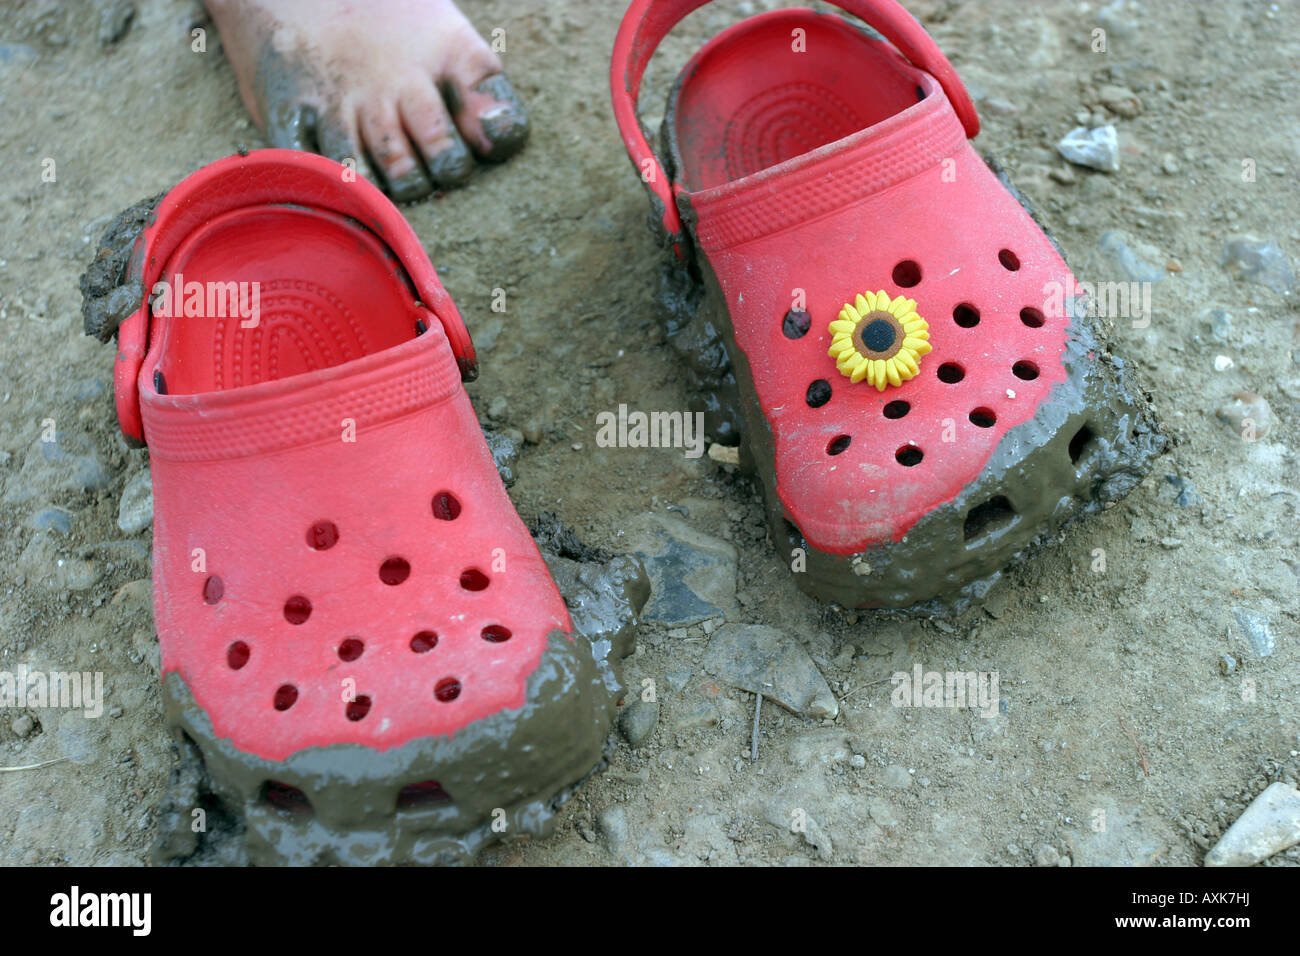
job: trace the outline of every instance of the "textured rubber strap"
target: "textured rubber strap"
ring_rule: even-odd
[[[656,205],[662,205],[662,225],[679,256],[683,255],[686,239],[676,205],[677,186],[670,182],[659,159],[649,145],[637,116],[637,102],[645,69],[662,40],[684,18],[710,0],[633,0],[624,16],[615,40],[611,69],[611,84],[615,117],[626,146]],[[958,75],[924,28],[895,0],[830,0],[833,4],[864,21],[883,36],[916,67],[930,73],[941,85],[970,139],[979,134],[979,120],[972,101]]]

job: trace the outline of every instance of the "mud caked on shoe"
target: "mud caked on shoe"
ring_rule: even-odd
[[[982,596],[1011,560],[1056,535],[1067,522],[1125,494],[1141,479],[1164,444],[1152,411],[1122,362],[1111,357],[1058,249],[968,142],[980,128],[974,106],[955,72],[920,25],[893,0],[839,0],[838,7],[863,19],[883,40],[838,15],[793,8],[751,17],[715,36],[690,60],[671,89],[657,156],[637,118],[637,100],[646,67],[664,35],[705,0],[634,0],[617,32],[611,74],[615,115],[666,242],[703,290],[698,325],[720,329],[737,387],[745,463],[760,475],[773,542],[794,566],[799,587],[818,598],[851,607],[905,607],[935,600],[952,607]]]
[[[186,759],[201,758],[214,793],[241,820],[250,862],[416,863],[463,859],[494,838],[545,832],[557,802],[603,758],[616,686],[610,667],[631,633],[608,613],[584,634],[574,624],[592,616],[579,600],[572,618],[537,547],[511,505],[461,381],[474,375],[474,351],[462,321],[410,227],[381,192],[330,160],[298,152],[267,150],[221,160],[191,175],[163,198],[135,245],[126,279],[150,293],[119,329],[115,395],[123,433],[149,447],[154,499],[154,601],[167,713]],[[193,850],[189,807],[197,789],[190,766],[178,775],[188,794],[167,809],[183,834],[162,840],[164,858]],[[623,567],[624,584],[641,572]]]

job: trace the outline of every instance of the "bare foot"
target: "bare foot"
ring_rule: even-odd
[[[437,189],[462,184],[473,174],[475,158],[501,162],[521,149],[529,135],[526,111],[503,74],[501,61],[451,0],[205,0],[238,79],[243,100],[272,146],[318,152],[339,161],[354,160],[360,173],[373,176],[398,201],[418,199]]]

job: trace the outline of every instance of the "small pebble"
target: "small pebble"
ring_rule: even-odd
[[[1057,144],[1057,151],[1067,160],[1078,165],[1109,173],[1118,172],[1120,167],[1118,137],[1115,127],[1111,123],[1090,129],[1085,126],[1078,126],[1068,132]]]
[[[1243,392],[1235,395],[1232,402],[1217,409],[1215,413],[1217,418],[1226,424],[1243,439],[1252,440],[1265,437],[1273,426],[1273,413],[1268,401],[1259,395],[1251,392]]]
[[[1267,287],[1283,295],[1290,295],[1294,289],[1295,283],[1294,269],[1288,257],[1275,242],[1261,240],[1253,236],[1244,235],[1231,238],[1224,246],[1220,264],[1238,279]]]
[[[1140,98],[1131,90],[1126,87],[1108,84],[1101,87],[1099,94],[1100,101],[1108,109],[1115,114],[1125,118],[1134,118],[1142,112],[1142,104]]]
[[[25,738],[29,736],[35,727],[35,721],[28,715],[22,714],[11,723],[11,731],[21,738]]]
[[[1056,867],[1060,865],[1060,856],[1057,850],[1049,844],[1042,844],[1035,851],[1034,857],[1035,865],[1041,867]]]

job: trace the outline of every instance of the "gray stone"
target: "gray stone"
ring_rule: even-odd
[[[1216,342],[1225,343],[1236,341],[1231,315],[1223,309],[1211,309],[1202,314],[1202,320],[1205,324],[1210,335]]]
[[[505,419],[508,413],[508,399],[503,395],[496,395],[490,400],[488,408],[488,416],[494,420],[500,420]]]
[[[30,447],[20,471],[7,479],[4,500],[9,503],[22,503],[38,495],[56,494],[62,492],[95,492],[107,488],[113,478],[102,464],[93,443],[84,435],[56,430],[54,440],[48,442],[39,437]]]
[[[34,62],[38,59],[38,55],[34,49],[26,44],[0,43],[0,65],[14,65],[23,66]]]
[[[35,723],[32,717],[24,713],[11,722],[11,731],[21,738],[27,738],[35,728]]]
[[[1057,850],[1053,846],[1046,844],[1042,844],[1036,848],[1034,855],[1034,861],[1036,866],[1043,867],[1057,867],[1060,863],[1060,856]]]
[[[1191,480],[1176,474],[1165,474],[1165,480],[1168,486],[1163,486],[1165,495],[1172,498],[1179,507],[1185,508],[1196,507],[1202,504],[1202,499]]]
[[[1123,278],[1132,281],[1156,283],[1166,278],[1165,263],[1168,259],[1160,250],[1148,243],[1142,241],[1121,230],[1109,230],[1100,237],[1098,247],[1104,256],[1121,271]]]
[[[35,581],[40,581],[52,590],[61,591],[82,591],[93,587],[100,579],[101,571],[93,562],[78,554],[67,557],[61,556],[49,533],[35,533],[18,558],[17,567]]]
[[[1242,632],[1248,637],[1256,653],[1262,658],[1270,656],[1276,648],[1276,640],[1271,631],[1269,620],[1261,613],[1245,608],[1233,608],[1233,615]]]
[[[665,674],[665,680],[670,691],[674,694],[680,695],[685,688],[687,683],[690,679],[692,672],[689,670],[683,670]]]
[[[1206,866],[1247,866],[1255,864],[1300,842],[1300,793],[1292,786],[1280,781],[1271,784],[1255,799],[1203,859]]]
[[[607,845],[611,851],[617,852],[627,845],[629,834],[628,825],[624,808],[615,806],[607,809],[600,814],[598,821],[599,831],[603,836]]]
[[[137,534],[150,526],[153,520],[153,500],[151,478],[147,467],[131,477],[124,488],[119,504],[118,527],[124,532],[131,535]]]
[[[895,789],[908,789],[912,784],[912,776],[905,767],[898,765],[891,765],[884,770],[881,777],[881,781],[885,786]]]
[[[638,699],[625,706],[619,718],[619,727],[624,737],[632,747],[640,747],[650,738],[657,724],[659,716],[659,705],[657,701],[646,701]]]
[[[51,507],[38,512],[31,518],[31,526],[38,530],[52,530],[66,536],[71,532],[73,513],[63,508]]]
[[[652,592],[644,617],[670,627],[687,627],[724,614],[735,608],[737,552],[731,544],[698,531],[679,518],[650,514],[634,522],[628,536],[628,545],[643,562],[651,580]]]
[[[136,7],[133,0],[110,0],[100,8],[99,41],[102,46],[109,46],[119,42],[127,35],[136,14]]]
[[[1269,288],[1278,293],[1289,296],[1294,291],[1295,275],[1291,261],[1275,242],[1261,240],[1249,234],[1230,238],[1224,247],[1220,264],[1236,278]]]
[[[496,316],[492,316],[475,325],[472,331],[472,339],[477,352],[486,353],[492,350],[505,327],[505,321]]]
[[[1092,129],[1084,126],[1076,127],[1068,132],[1057,144],[1057,150],[1066,160],[1077,165],[1109,173],[1117,172],[1120,168],[1119,157],[1118,135],[1114,126],[1109,124]]]
[[[816,718],[835,718],[839,710],[835,696],[812,660],[796,639],[780,630],[765,625],[725,625],[713,634],[703,659],[704,669],[732,686],[763,695],[795,713]]]
[[[1127,5],[1124,0],[1116,0],[1097,12],[1097,21],[1110,37],[1130,38],[1137,33],[1137,24],[1131,19],[1125,15]]]

